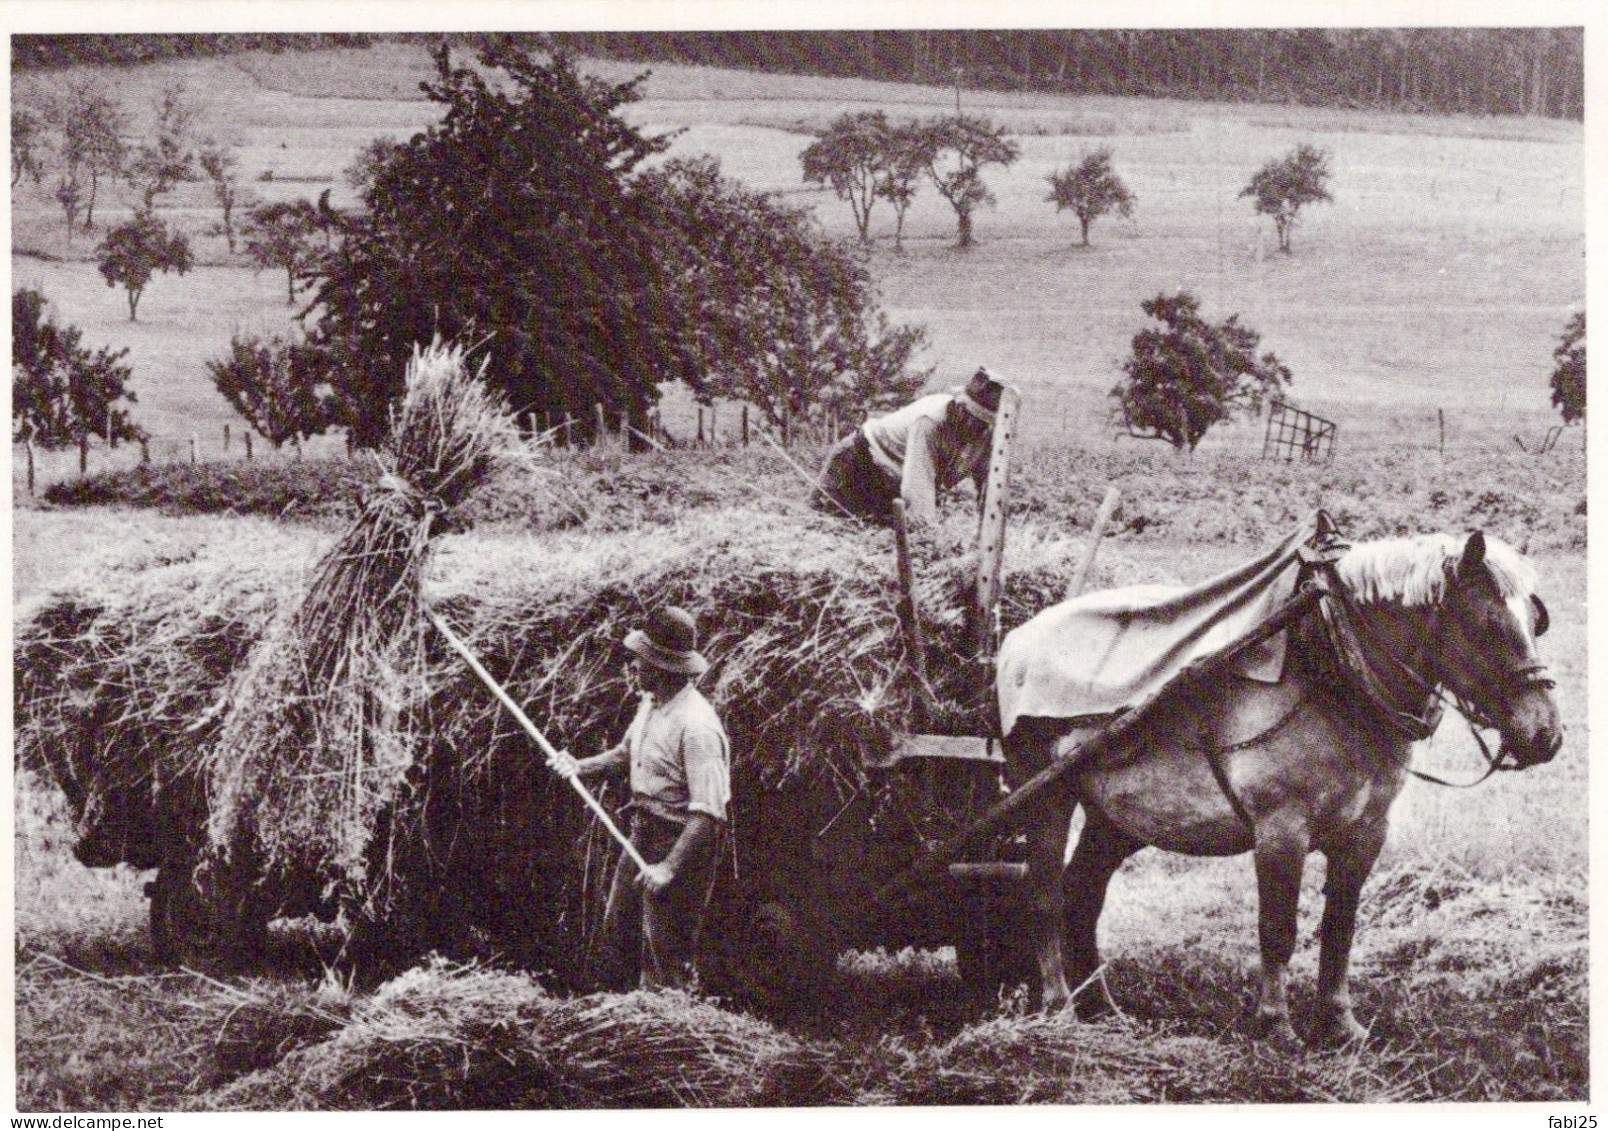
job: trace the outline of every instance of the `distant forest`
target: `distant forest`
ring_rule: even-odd
[[[590,32],[515,37],[583,54],[641,63],[665,62],[990,89],[1263,102],[1443,113],[1517,114],[1584,119],[1583,28],[1562,28],[939,30],[840,31]],[[364,46],[381,39],[429,40],[438,36],[357,33],[345,35],[113,35],[13,36],[13,67],[19,70],[91,62],[126,63],[255,49],[304,50],[332,46]]]

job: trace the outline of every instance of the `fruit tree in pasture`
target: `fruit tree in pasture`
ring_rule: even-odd
[[[93,214],[101,181],[116,176],[123,170],[128,148],[122,138],[129,128],[129,117],[117,101],[88,80],[73,83],[63,96],[48,103],[48,117],[60,136],[57,145],[57,180],[55,196],[65,212],[69,239],[78,213],[82,210],[84,231],[94,227]]]
[[[1257,171],[1239,196],[1253,198],[1255,211],[1272,217],[1275,226],[1281,251],[1290,252],[1290,236],[1297,223],[1300,209],[1307,204],[1333,201],[1327,187],[1331,174],[1327,152],[1303,142],[1283,158],[1270,161]]]
[[[1560,412],[1566,424],[1585,420],[1587,399],[1586,382],[1586,317],[1584,311],[1578,311],[1567,324],[1559,345],[1553,352],[1556,363],[1551,379],[1551,402]]]
[[[676,159],[642,177],[637,190],[649,208],[668,299],[686,332],[680,342],[707,394],[751,402],[775,425],[831,411],[846,415],[904,400],[924,384],[928,373],[908,371],[909,358],[926,342],[920,327],[891,326],[879,309],[872,277],[851,243],[830,240],[820,231],[810,211],[781,204],[770,194],[753,191],[721,175],[715,158]]]
[[[994,197],[982,178],[982,169],[989,165],[1011,166],[1020,155],[1019,145],[1004,136],[1003,128],[973,115],[942,116],[925,127],[922,154],[927,172],[940,194],[950,203],[957,216],[957,247],[968,248],[974,244],[973,215],[977,208],[993,203]]]
[[[594,429],[597,405],[646,427],[645,415],[660,382],[693,376],[675,339],[689,328],[668,324],[651,233],[630,190],[629,177],[642,161],[665,148],[666,140],[647,137],[616,114],[639,96],[639,79],[616,85],[582,75],[562,53],[543,63],[505,40],[488,45],[478,56],[485,69],[503,72],[493,83],[473,69],[452,65],[446,46],[435,52],[436,77],[422,89],[445,110],[440,122],[399,146],[376,173],[359,211],[338,216],[333,247],[318,263],[310,340],[329,352],[341,414],[354,442],[370,447],[384,436],[387,407],[400,395],[402,378],[414,347],[438,337],[487,342],[490,378],[529,428],[571,417],[584,435]]]
[[[1050,192],[1046,199],[1056,204],[1057,211],[1072,210],[1080,222],[1082,245],[1089,246],[1089,230],[1094,220],[1113,212],[1125,218],[1132,216],[1135,197],[1111,166],[1111,149],[1101,148],[1085,156],[1080,164],[1049,175]]]
[[[874,190],[879,197],[888,200],[895,213],[895,249],[902,252],[902,232],[906,216],[926,172],[927,160],[926,130],[918,122],[906,122],[890,128],[885,140],[886,155]]]
[[[276,334],[264,340],[251,336],[235,335],[231,340],[229,357],[206,362],[215,387],[231,406],[278,450],[288,440],[306,439],[325,431],[332,415],[320,356],[303,343],[291,342]]]
[[[160,198],[171,192],[176,185],[193,177],[194,154],[190,140],[200,111],[189,99],[181,80],[164,87],[157,99],[155,136],[137,146],[123,169],[123,176],[140,197],[139,212],[153,213]]]
[[[300,278],[316,269],[317,257],[313,239],[320,228],[320,215],[313,203],[303,198],[292,201],[278,201],[261,204],[248,210],[244,232],[246,253],[261,270],[275,268],[287,271],[287,304],[294,304]]]
[[[21,288],[13,294],[13,386],[12,409],[14,442],[27,439],[46,448],[62,448],[90,435],[109,440],[139,440],[144,434],[120,402],[133,403],[136,396],[125,388],[132,371],[120,362],[128,351],[102,348],[93,352],[82,346],[80,328],[58,325],[45,314],[46,299],[39,291]]]
[[[137,307],[144,290],[153,276],[157,272],[186,274],[193,263],[188,241],[182,232],[171,228],[151,213],[142,212],[109,232],[97,250],[98,269],[110,288],[121,284],[126,290],[130,321],[137,321]]]
[[[885,114],[879,110],[844,113],[801,153],[804,181],[817,184],[829,184],[838,198],[850,204],[862,244],[870,242],[869,223],[871,209],[877,198],[877,187],[888,159],[890,127]]]
[[[247,199],[239,181],[239,158],[235,151],[215,141],[207,141],[197,155],[197,160],[212,189],[214,198],[221,212],[221,230],[231,254],[235,253],[237,232],[234,220],[235,209]]]
[[[1123,364],[1125,378],[1109,393],[1119,401],[1121,418],[1129,434],[1139,438],[1162,439],[1181,450],[1193,450],[1209,428],[1241,411],[1259,412],[1264,396],[1276,394],[1291,381],[1291,371],[1270,352],[1256,357],[1260,334],[1240,324],[1236,314],[1214,325],[1201,318],[1198,300],[1187,291],[1172,295],[1160,294],[1140,305],[1161,327],[1146,327],[1132,338],[1132,354]]]
[[[45,140],[42,123],[36,115],[26,108],[19,107],[13,110],[11,125],[11,184],[14,189],[25,175],[38,185],[43,177]]]

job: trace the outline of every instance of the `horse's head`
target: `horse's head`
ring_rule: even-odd
[[[1516,552],[1498,542],[1489,546],[1481,532],[1469,536],[1455,565],[1449,565],[1433,662],[1440,682],[1482,718],[1474,719],[1500,730],[1503,751],[1519,769],[1550,761],[1561,746],[1563,734],[1551,681],[1537,655],[1536,640],[1547,628],[1550,620],[1545,606],[1533,590],[1533,572]]]

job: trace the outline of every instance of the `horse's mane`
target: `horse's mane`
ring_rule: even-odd
[[[1467,538],[1443,533],[1354,544],[1336,563],[1340,577],[1361,602],[1396,601],[1408,606],[1438,603],[1463,554]],[[1520,553],[1501,540],[1487,535],[1485,564],[1504,600],[1533,593],[1537,580],[1536,570]]]

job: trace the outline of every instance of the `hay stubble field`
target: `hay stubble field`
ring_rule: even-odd
[[[1021,383],[1030,409],[1021,456],[1023,520],[1084,537],[1105,482],[1120,482],[1130,503],[1101,559],[1100,582],[1199,579],[1248,556],[1313,504],[1343,511],[1356,537],[1433,527],[1421,509],[1438,494],[1448,529],[1481,523],[1536,557],[1555,624],[1541,651],[1555,672],[1569,740],[1557,763],[1463,793],[1412,784],[1397,805],[1394,835],[1364,898],[1356,961],[1359,1012],[1376,1037],[1365,1049],[1286,1060],[1259,1054],[1244,1034],[1255,955],[1254,883],[1248,860],[1199,861],[1142,853],[1115,878],[1102,936],[1119,1017],[1094,1027],[1024,1016],[1015,1002],[980,1016],[957,1007],[953,963],[947,952],[865,952],[844,959],[828,1018],[781,1027],[688,1002],[544,998],[518,973],[435,964],[375,992],[323,974],[287,927],[274,971],[225,985],[152,966],[138,871],[79,866],[58,794],[26,773],[15,790],[19,1106],[28,1109],[858,1103],[1576,1099],[1587,1095],[1585,469],[1577,432],[1544,458],[1520,452],[1511,436],[1538,439],[1557,420],[1546,403],[1551,346],[1584,292],[1584,159],[1578,124],[969,93],[967,106],[1021,131],[1023,161],[989,177],[1000,203],[979,215],[977,248],[955,252],[952,215],[929,191],[909,216],[904,255],[892,252],[883,213],[872,258],[891,315],[928,325],[939,385],[983,361]],[[136,326],[88,261],[60,254],[59,213],[25,191],[13,206],[13,286],[39,286],[90,343],[128,347],[154,457],[180,459],[192,433],[213,444],[230,415],[204,374],[233,333],[285,325],[284,279],[231,261],[217,236],[199,238],[204,267],[153,283]],[[1294,397],[1341,424],[1336,464],[1269,478],[1256,421],[1215,432],[1192,460],[1112,436],[1105,401],[1145,298],[1173,286],[1193,289],[1212,317],[1238,312],[1295,371]],[[118,76],[132,102],[181,72],[207,95],[212,123],[241,142],[247,177],[273,168],[262,194],[341,193],[340,169],[370,136],[404,136],[429,118],[405,76],[428,74],[422,48],[380,48],[136,68]],[[730,175],[814,204],[829,231],[852,233],[847,207],[799,184],[797,157],[807,133],[847,108],[938,114],[954,91],[659,67],[630,116],[648,126],[683,129],[676,152],[717,152]],[[14,596],[20,618],[57,588],[85,587],[130,563],[226,544],[244,559],[311,562],[333,539],[328,525],[33,507],[14,489]],[[1306,139],[1333,149],[1336,204],[1314,208],[1286,258],[1237,192],[1256,166]],[[1140,199],[1135,220],[1097,222],[1091,248],[1076,247],[1076,223],[1044,202],[1045,173],[1104,143]],[[711,470],[700,452],[675,453],[639,474],[684,484],[707,477],[706,506],[756,505],[741,479],[793,499],[803,490],[778,460],[754,448]],[[1418,753],[1424,768],[1470,778],[1477,759],[1467,735],[1448,725]],[[1314,968],[1320,863],[1308,875],[1296,965],[1297,1023]],[[611,474],[555,455],[552,467],[603,515],[592,478]],[[608,1034],[642,1036],[643,1063],[596,1067]],[[686,1068],[687,1089],[657,1093],[645,1080],[666,1061]],[[491,528],[463,536],[449,564],[504,536]],[[685,431],[691,410],[672,392],[665,419]],[[675,520],[654,516],[642,538],[675,538]],[[205,192],[192,184],[180,204],[204,216]],[[76,472],[65,457],[46,477]]]

